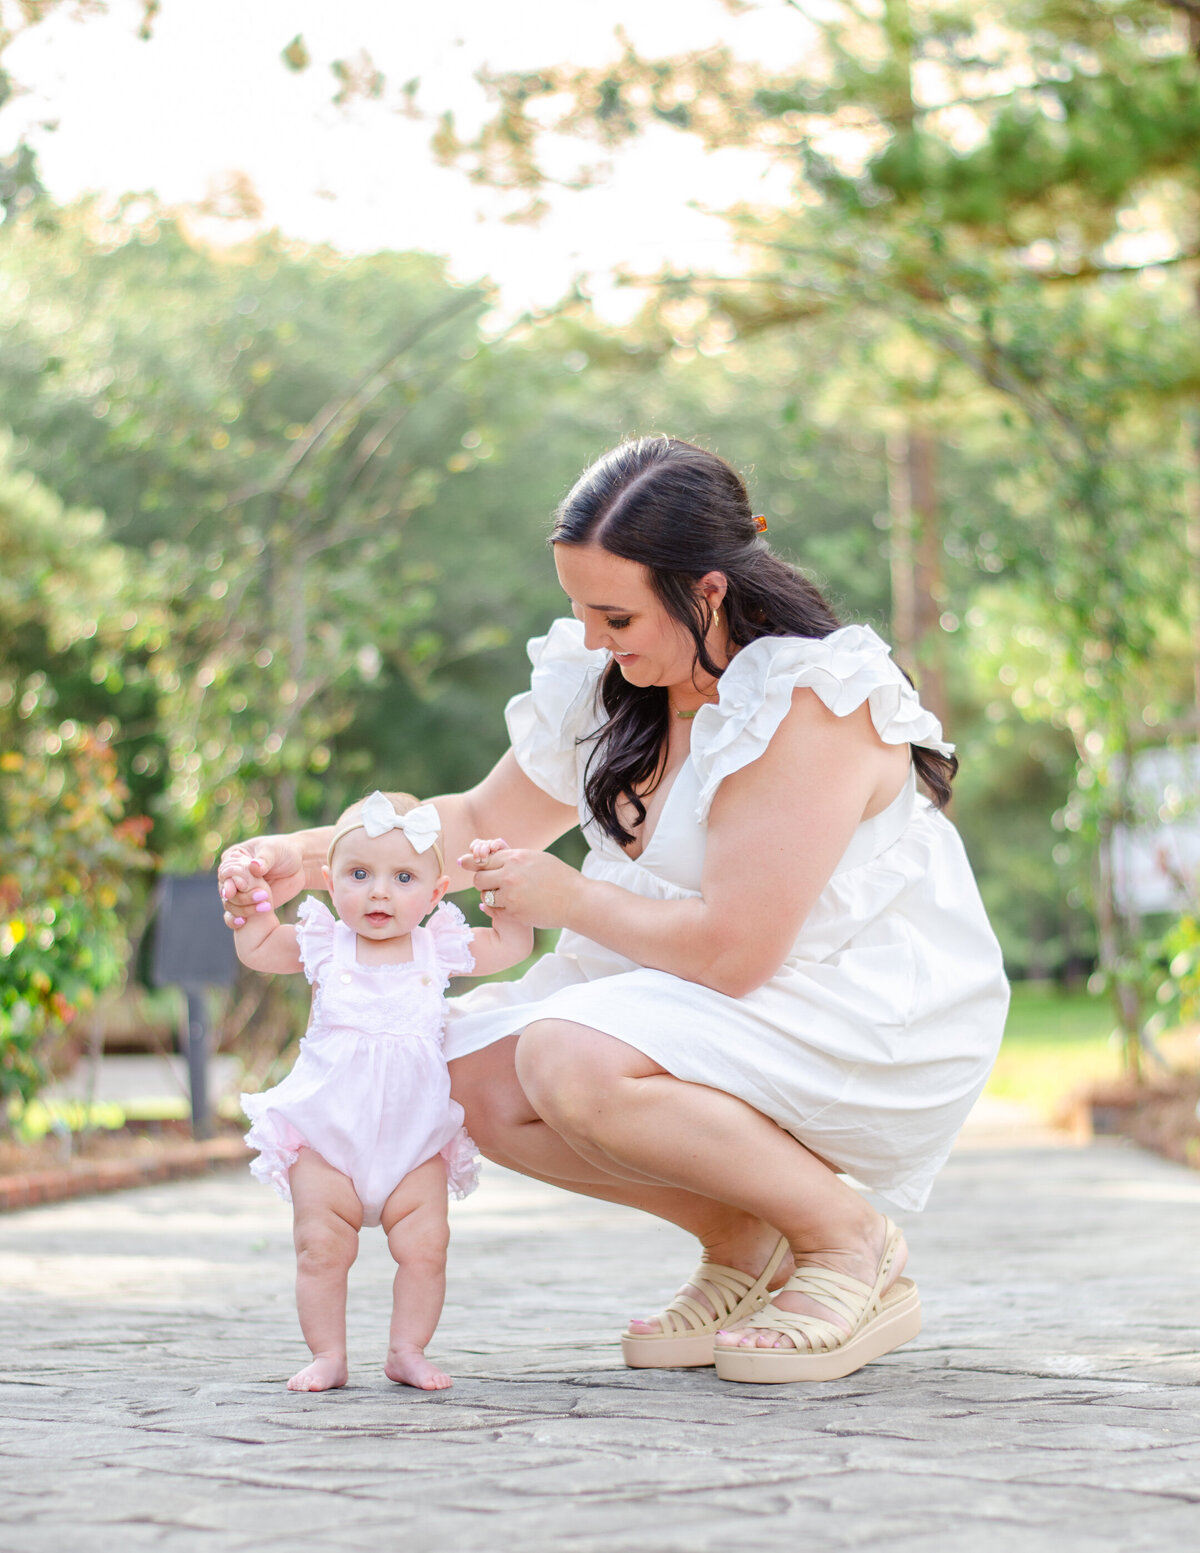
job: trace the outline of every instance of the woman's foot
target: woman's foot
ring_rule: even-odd
[[[761,1275],[779,1241],[779,1233],[757,1220],[748,1219],[722,1238],[702,1243],[704,1261],[737,1269],[755,1280]],[[632,1318],[629,1324],[629,1332],[638,1336],[652,1336],[662,1330],[662,1321],[652,1318],[647,1320]],[[777,1290],[794,1271],[793,1258],[788,1251],[771,1278],[768,1287]],[[693,1299],[715,1319],[717,1313],[703,1291],[689,1283],[678,1292]]]
[[[337,1354],[318,1354],[311,1363],[291,1377],[286,1388],[291,1391],[320,1391],[339,1388],[345,1385],[348,1377],[346,1356]]]
[[[811,1266],[832,1270],[855,1279],[870,1289],[878,1275],[887,1237],[887,1220],[876,1213],[869,1228],[848,1251],[806,1252],[794,1265],[797,1272]],[[720,1348],[752,1347],[769,1348],[794,1348],[798,1346],[791,1334],[759,1326],[751,1328],[736,1327],[716,1334],[713,1346]],[[849,1332],[850,1326],[840,1313],[806,1295],[789,1291],[778,1294],[771,1302],[778,1309],[819,1318]],[[902,1274],[907,1258],[907,1248],[902,1238],[896,1247],[882,1292],[886,1293]]]
[[[425,1357],[423,1350],[415,1346],[390,1347],[384,1367],[385,1373],[390,1380],[424,1390],[439,1390],[449,1388],[453,1380]]]

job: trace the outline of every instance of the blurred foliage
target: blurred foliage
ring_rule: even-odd
[[[139,816],[123,817],[125,791],[119,781],[112,749],[93,733],[69,723],[58,730],[28,729],[22,748],[6,744],[0,758],[0,827],[7,840],[0,872],[0,1131],[38,1091],[46,1079],[46,1039],[63,1029],[105,989],[122,981],[127,963],[131,884],[150,861],[144,845],[149,822]]]
[[[1180,916],[1163,937],[1157,958],[1165,968],[1157,992],[1158,1007],[1151,1032],[1157,1034],[1169,1026],[1200,1023],[1200,918],[1193,912],[1186,912]]]
[[[0,445],[0,702],[0,834],[5,838],[0,870],[0,1131],[46,1080],[48,1048],[80,1011],[91,1007],[97,994],[124,979],[133,899],[150,860],[145,845],[150,820],[124,811],[129,794],[119,777],[110,721],[93,728],[61,715],[60,697],[80,711],[99,711],[86,666],[99,615],[125,584],[125,554],[106,540],[102,515],[67,508],[29,473],[13,470],[9,444]]]

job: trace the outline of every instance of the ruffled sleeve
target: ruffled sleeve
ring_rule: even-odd
[[[949,756],[955,747],[944,740],[939,720],[921,705],[917,693],[891,658],[889,646],[868,626],[854,625],[838,629],[825,638],[761,637],[740,650],[721,677],[718,703],[701,708],[693,723],[691,759],[701,778],[696,818],[705,819],[721,780],[760,757],[791,707],[792,692],[798,688],[811,688],[834,714],[845,717],[867,701],[876,731],[886,743],[919,745]]]
[[[311,983],[317,983],[322,979],[333,958],[336,918],[326,905],[315,896],[308,896],[300,905],[297,918],[298,949],[307,980]]]
[[[560,802],[577,805],[581,796],[583,767],[591,748],[576,742],[598,729],[604,719],[598,700],[598,685],[608,657],[602,650],[592,651],[584,647],[582,623],[571,619],[556,620],[546,636],[530,639],[527,649],[533,668],[530,690],[510,699],[505,712],[512,748],[521,768],[539,788]]]
[[[475,963],[471,948],[473,931],[459,908],[450,902],[443,901],[426,923],[426,930],[430,936],[437,965],[445,976],[469,975],[473,972]]]

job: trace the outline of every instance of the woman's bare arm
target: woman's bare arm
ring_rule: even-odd
[[[861,820],[898,793],[907,773],[908,747],[883,745],[865,707],[850,717],[836,717],[811,690],[796,691],[792,709],[761,758],[724,780],[712,806],[700,898],[665,902],[641,897],[614,885],[577,876],[549,859],[528,861],[528,886],[522,883],[522,862],[506,865],[503,855],[475,880],[485,888],[494,879],[501,903],[539,926],[565,926],[645,966],[660,969],[737,997],[764,983],[778,970]]]
[[[579,823],[577,811],[571,806],[557,802],[531,781],[509,749],[481,783],[462,794],[443,795],[433,799],[442,822],[446,870],[451,879],[450,892],[473,887],[473,870],[461,867],[458,860],[467,855],[472,840],[482,837],[502,837],[512,846],[540,852]]]

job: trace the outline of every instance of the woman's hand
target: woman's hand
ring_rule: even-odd
[[[490,916],[501,912],[508,919],[529,927],[558,928],[566,926],[583,884],[582,876],[575,869],[544,852],[521,849],[507,849],[483,856],[469,854],[459,860],[460,865],[473,873],[474,886],[480,891],[483,910]]]
[[[306,884],[305,862],[302,847],[297,836],[284,835],[256,838],[230,847],[223,853],[218,871],[218,883],[225,910],[225,924],[232,929],[242,926],[248,916],[262,909],[264,887],[268,890],[270,903],[278,907],[301,891]]]

